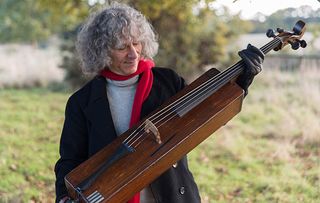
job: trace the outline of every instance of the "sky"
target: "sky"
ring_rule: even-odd
[[[309,5],[315,10],[320,8],[320,0],[238,0],[234,3],[233,4],[234,0],[216,0],[213,5],[216,9],[217,8],[221,7],[222,5],[226,6],[230,9],[231,13],[237,13],[241,10],[241,16],[245,19],[249,19],[253,17],[257,12],[260,12],[266,15],[269,15],[278,10],[283,9],[290,7],[297,8],[303,5]]]

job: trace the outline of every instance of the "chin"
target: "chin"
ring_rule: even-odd
[[[131,68],[127,71],[126,72],[127,76],[128,75],[135,73],[137,71],[137,67],[133,67],[135,68]]]

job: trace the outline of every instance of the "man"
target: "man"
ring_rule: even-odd
[[[133,8],[123,4],[115,3],[91,16],[83,26],[78,35],[78,40],[76,45],[82,65],[83,72],[95,75],[93,79],[69,98],[66,108],[65,120],[60,143],[60,158],[55,166],[56,180],[56,202],[66,202],[70,200],[64,183],[64,178],[67,173],[107,145],[149,113],[154,110],[185,86],[184,79],[170,69],[155,67],[152,58],[158,52],[158,44],[156,36],[150,24],[142,14]],[[196,203],[200,201],[199,191],[187,164],[187,158],[183,157],[176,166],[169,169],[139,193],[134,196],[129,202],[168,203]],[[241,51],[240,55],[247,65],[243,74],[239,79],[239,83],[246,91],[252,80],[254,75],[260,71],[264,55],[260,50],[249,45],[246,50]]]

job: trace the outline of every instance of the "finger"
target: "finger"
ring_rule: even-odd
[[[251,52],[249,52],[245,50],[238,54],[242,57],[242,58],[245,64],[246,64],[246,68],[245,72],[256,75],[257,74],[261,71],[261,63],[259,63],[259,56]]]
[[[250,59],[249,60],[248,53],[247,54],[245,50],[244,50],[240,52],[239,51],[239,55],[242,59],[247,67],[255,66],[255,63],[254,65]],[[251,72],[251,70],[248,71]]]
[[[263,62],[263,58],[261,58],[260,50],[256,49],[256,51],[248,50],[247,49],[245,53],[248,57],[249,58],[251,59],[249,60],[253,60],[255,65],[260,66],[261,66],[261,65]]]
[[[265,54],[258,48],[250,44],[249,43],[247,49],[253,52],[259,56],[260,56],[263,61],[264,59]]]
[[[254,68],[258,66],[261,66],[261,58],[257,55],[253,53],[248,53],[248,60],[249,60],[253,63],[255,67]]]

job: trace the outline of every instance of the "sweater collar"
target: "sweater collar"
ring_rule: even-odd
[[[139,75],[135,75],[137,76],[134,76],[126,80],[114,80],[107,78],[106,79],[107,83],[114,86],[121,87],[126,87],[131,86],[137,84],[139,77]]]

